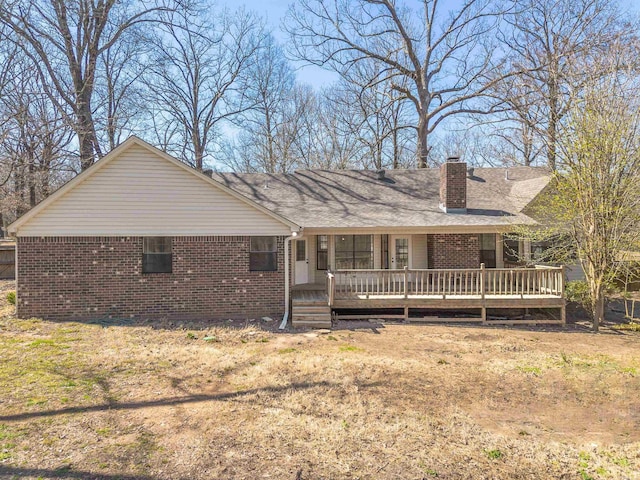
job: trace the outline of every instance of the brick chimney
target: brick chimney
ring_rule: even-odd
[[[467,166],[465,162],[459,161],[459,157],[448,157],[446,162],[440,166],[440,208],[446,213],[466,213],[467,209]]]

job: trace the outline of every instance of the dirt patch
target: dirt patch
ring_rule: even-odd
[[[94,324],[20,319],[0,317],[0,478],[196,479],[221,478],[304,478],[416,479],[429,478],[640,478],[640,335],[633,332],[595,334],[575,328],[552,331],[520,329],[359,323],[329,332],[278,333],[262,320],[240,324]]]

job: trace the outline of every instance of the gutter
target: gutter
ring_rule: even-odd
[[[281,323],[279,327],[280,330],[284,330],[286,327],[289,319],[290,313],[290,269],[290,255],[289,253],[290,249],[291,241],[299,236],[298,232],[292,232],[292,235],[286,238],[285,237],[284,250],[284,257],[285,279],[285,310],[283,318]]]

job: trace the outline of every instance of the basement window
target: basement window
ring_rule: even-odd
[[[142,272],[146,274],[149,273],[172,273],[172,237],[143,237],[143,259]]]
[[[250,237],[250,271],[277,271],[277,237]]]

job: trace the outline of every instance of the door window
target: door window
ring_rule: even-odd
[[[306,241],[304,240],[298,240],[296,246],[296,261],[306,261]]]
[[[403,269],[404,267],[409,265],[409,238],[395,238],[395,269]]]

